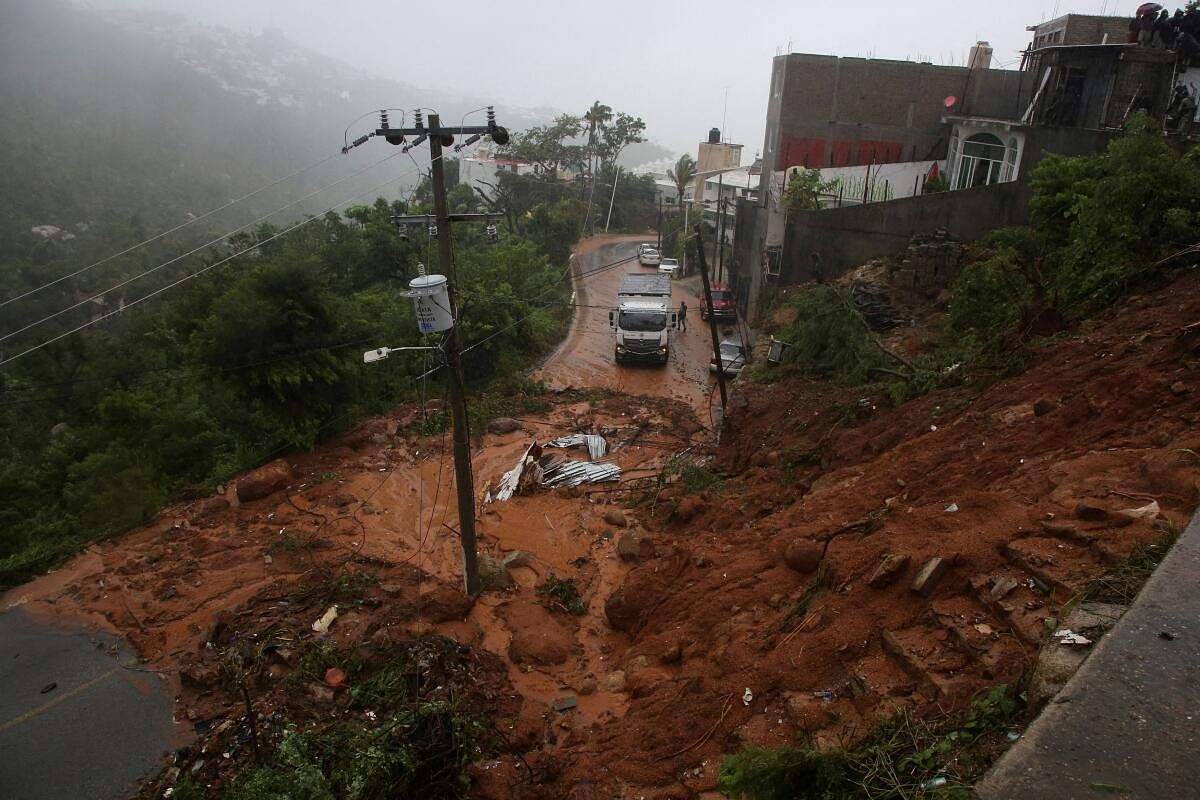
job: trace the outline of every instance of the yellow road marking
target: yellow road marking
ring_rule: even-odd
[[[0,732],[3,732],[40,714],[99,683],[122,669],[118,666],[74,688],[59,695],[45,704],[16,717],[0,725]]]

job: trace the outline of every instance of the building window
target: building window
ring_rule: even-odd
[[[1044,124],[1052,126],[1074,126],[1078,122],[1086,80],[1086,70],[1075,67],[1068,67],[1057,72],[1056,80],[1047,97],[1044,116]]]
[[[965,140],[962,144],[962,151],[955,172],[953,188],[958,189],[970,188],[998,183],[1003,180],[1007,148],[996,136],[986,133],[979,133]]]

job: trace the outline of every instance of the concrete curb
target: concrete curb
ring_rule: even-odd
[[[1200,790],[1200,515],[1199,511],[1132,605],[1065,686],[974,789],[977,800],[1005,800],[1009,798],[1067,800],[1131,798],[1195,797]]]

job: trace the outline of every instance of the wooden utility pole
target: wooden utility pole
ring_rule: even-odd
[[[476,549],[474,492],[466,398],[461,362],[461,326],[457,323],[449,330],[445,347],[448,369],[448,386],[453,422],[453,451],[455,467],[455,481],[464,572],[464,587],[468,596],[477,593],[481,587]],[[444,175],[443,146],[439,115],[430,113],[428,120],[431,163],[431,180],[437,226],[439,261],[449,281],[451,309],[457,312],[454,293],[456,278],[451,258],[451,230]]]
[[[488,125],[441,127],[438,114],[429,114],[428,127],[424,125],[419,111],[414,113],[415,127],[390,128],[386,111],[380,111],[380,128],[371,135],[383,137],[392,145],[403,145],[406,151],[426,141],[429,143],[431,159],[430,175],[434,204],[440,266],[447,279],[451,313],[456,316],[457,310],[454,295],[456,276],[451,256],[451,222],[479,219],[487,221],[500,214],[449,214],[446,192],[443,149],[453,144],[455,135],[469,137],[460,147],[471,144],[487,134],[498,145],[508,144],[508,131],[496,124],[493,111],[488,107]],[[453,424],[453,448],[459,527],[463,556],[464,588],[469,595],[481,591],[475,532],[475,504],[465,386],[461,362],[462,342],[460,321],[456,318],[446,333],[444,349],[447,362],[448,388]],[[370,135],[363,135],[344,148],[345,152],[366,142]],[[393,217],[394,222],[420,221],[423,215]]]
[[[709,325],[714,356],[717,367],[716,371],[721,398],[722,412],[726,409],[728,398],[716,319],[713,310],[713,305],[708,272],[701,235],[703,225],[697,224],[694,228],[699,268],[701,273],[706,306],[709,310]]]

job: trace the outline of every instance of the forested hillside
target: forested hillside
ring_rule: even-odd
[[[432,211],[425,152],[419,162],[379,140],[341,155],[344,127],[374,106],[431,106],[428,93],[362,75],[268,34],[257,37],[186,25],[172,18],[108,15],[54,1],[6,11],[0,30],[0,54],[20,69],[1,69],[0,192],[0,453],[0,586],[22,580],[99,536],[118,532],[155,512],[168,498],[210,489],[229,475],[294,448],[306,447],[425,389],[440,394],[440,372],[421,385],[416,378],[440,361],[409,356],[364,370],[361,353],[367,348],[418,343],[409,299],[401,295],[421,262],[436,268],[436,243],[424,228],[402,232],[389,222],[392,214]],[[570,316],[567,255],[584,228],[585,190],[607,178],[625,146],[640,146],[642,121],[617,113],[638,135],[601,119],[591,146],[576,143],[583,126],[532,128],[498,113],[514,130],[513,150],[536,140],[535,154],[562,161],[565,153],[594,155],[598,179],[563,183],[550,173],[504,182],[502,204],[513,212],[491,238],[481,226],[460,225],[453,237],[467,374],[474,390],[512,398],[524,389],[522,369],[557,342]],[[617,200],[635,199],[641,225],[649,212],[645,182],[622,177]],[[486,199],[459,184],[449,198],[456,210],[483,211]],[[629,203],[618,202],[613,225],[630,225]],[[458,103],[441,103],[446,119],[461,118]],[[377,122],[372,113],[351,130],[371,130]]]

